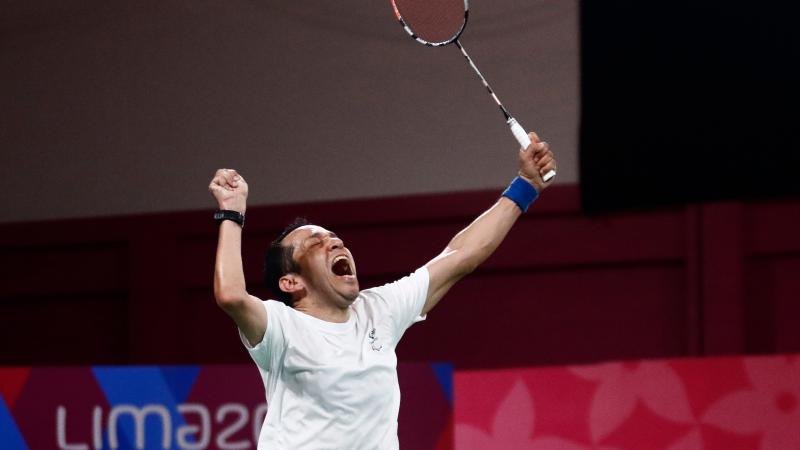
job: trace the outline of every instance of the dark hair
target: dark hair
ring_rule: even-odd
[[[280,289],[279,282],[280,278],[289,273],[300,273],[300,267],[293,258],[294,247],[290,245],[285,247],[282,243],[283,239],[294,230],[302,226],[311,224],[306,218],[297,217],[291,224],[287,225],[275,239],[270,244],[265,254],[264,277],[264,281],[267,287],[272,290],[277,299],[291,307],[293,306],[293,299],[290,293],[285,292]]]

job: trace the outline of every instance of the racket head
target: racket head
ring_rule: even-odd
[[[402,27],[410,37],[422,44],[435,47],[449,44],[457,40],[463,32],[467,23],[469,12],[468,0],[390,0],[396,17]]]

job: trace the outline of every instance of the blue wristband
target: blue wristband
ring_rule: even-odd
[[[531,184],[521,177],[517,176],[509,185],[507,189],[501,195],[513,201],[522,211],[523,213],[526,212],[530,204],[534,202],[538,196],[538,192]]]

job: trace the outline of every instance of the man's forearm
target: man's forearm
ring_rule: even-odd
[[[220,305],[232,303],[246,298],[247,294],[241,254],[242,240],[242,228],[234,222],[227,220],[221,223],[219,229],[219,236],[216,257],[214,283],[214,290],[217,301]]]

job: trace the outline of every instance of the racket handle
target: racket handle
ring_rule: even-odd
[[[523,149],[527,149],[527,148],[531,143],[531,141],[523,127],[519,124],[515,118],[510,117],[507,121],[511,131],[514,136]],[[542,178],[544,182],[550,181],[557,173],[553,170],[549,170]]]
[[[512,133],[522,148],[525,149],[532,143],[527,133],[515,118],[511,117],[507,120],[507,124],[508,124]]]

